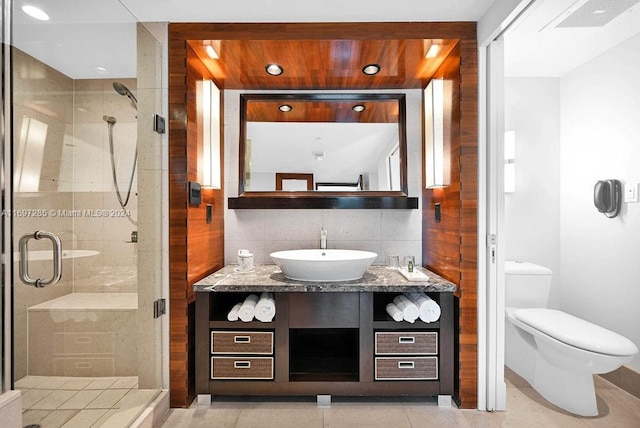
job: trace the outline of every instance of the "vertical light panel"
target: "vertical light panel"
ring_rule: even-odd
[[[220,89],[210,80],[205,80],[199,83],[199,89],[202,111],[203,143],[203,186],[217,189],[221,189],[220,152]]]
[[[441,79],[432,79],[425,89],[424,93],[425,129],[425,184],[426,188],[431,188],[442,187],[448,185],[448,178],[445,173],[444,157],[445,143],[444,139],[445,135],[445,81]]]

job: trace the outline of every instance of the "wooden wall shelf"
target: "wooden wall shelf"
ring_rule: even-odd
[[[338,197],[293,197],[284,196],[280,197],[236,197],[228,198],[228,205],[229,209],[418,209],[418,198],[412,197],[387,196],[379,197],[354,197],[350,196]]]

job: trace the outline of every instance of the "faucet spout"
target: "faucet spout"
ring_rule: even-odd
[[[323,227],[321,227],[320,238],[320,248],[322,249],[326,249],[327,247],[327,230]]]

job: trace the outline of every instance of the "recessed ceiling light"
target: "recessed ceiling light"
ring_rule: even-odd
[[[441,49],[441,45],[437,44],[432,44],[429,48],[425,56],[427,58],[436,58]]]
[[[212,45],[206,45],[205,48],[205,50],[208,56],[212,59],[219,59],[219,57]]]
[[[596,10],[595,10],[591,13],[596,14],[602,14],[606,13],[606,10],[600,9]]]
[[[292,106],[285,104],[279,106],[279,110],[283,112],[290,112],[292,110]]]
[[[276,76],[282,74],[284,70],[280,65],[276,64],[268,64],[265,68],[266,72],[271,75]]]
[[[367,75],[373,75],[377,74],[380,70],[381,69],[380,65],[376,64],[369,64],[365,66],[364,66],[362,70],[363,73]]]
[[[352,106],[352,110],[355,112],[362,112],[367,108],[363,105],[360,104]]]
[[[49,20],[50,19],[47,13],[46,13],[42,10],[34,6],[28,5],[22,6],[22,11],[31,17],[38,20],[45,21]]]
[[[100,66],[96,66],[98,67],[95,67],[97,73],[101,75],[108,75],[109,73],[108,69],[104,67]]]

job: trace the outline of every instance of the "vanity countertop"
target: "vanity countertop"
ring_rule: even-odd
[[[205,291],[222,292],[406,292],[413,291],[436,292],[453,292],[457,289],[456,285],[428,270],[421,267],[415,268],[429,276],[429,280],[425,282],[409,281],[396,270],[381,266],[371,266],[361,279],[352,281],[332,282],[310,282],[291,280],[286,278],[277,265],[256,265],[252,271],[245,273],[237,272],[237,265],[228,265],[194,284],[194,291],[199,292]]]

